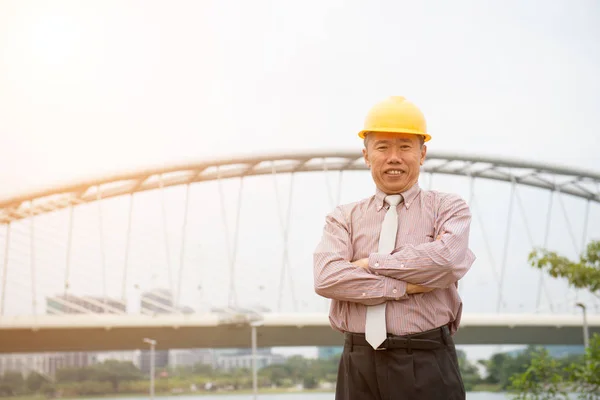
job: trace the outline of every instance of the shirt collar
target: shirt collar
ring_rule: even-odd
[[[403,199],[402,203],[407,210],[421,190],[421,189],[417,181],[412,187],[405,191],[401,193]],[[389,194],[387,194],[380,189],[378,187],[376,190],[375,196],[377,211],[379,211],[384,207],[385,203],[385,197]]]

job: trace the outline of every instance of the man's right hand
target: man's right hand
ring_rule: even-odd
[[[435,289],[435,288],[417,285],[409,283],[407,283],[406,292],[408,294],[413,294],[426,293],[431,291]],[[447,232],[443,231],[436,238],[436,240],[440,240],[442,236],[442,235],[446,233]]]
[[[431,291],[435,289],[436,288],[422,286],[409,283],[407,283],[406,292],[408,294],[413,294],[426,293]]]

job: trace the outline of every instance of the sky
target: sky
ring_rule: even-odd
[[[595,1],[421,1],[229,1],[28,1],[4,0],[0,2],[0,197],[89,176],[209,157],[296,150],[361,149],[357,133],[370,106],[390,95],[403,95],[423,109],[432,138],[428,150],[507,157],[600,171],[600,76],[600,4]]]

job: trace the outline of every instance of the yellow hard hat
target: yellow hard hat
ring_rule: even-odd
[[[360,138],[364,139],[366,134],[370,132],[379,132],[402,133],[421,135],[424,136],[424,142],[429,141],[432,137],[427,133],[426,122],[423,113],[412,103],[408,101],[402,96],[392,96],[380,102],[373,106],[367,115],[364,125],[364,129],[358,133]]]

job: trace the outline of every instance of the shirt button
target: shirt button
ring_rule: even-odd
[[[366,293],[362,293],[362,296],[366,296]]]
[[[393,293],[397,293],[397,289],[393,289]]]
[[[375,267],[379,267],[379,263],[377,261],[374,265]]]
[[[404,264],[401,264],[400,267],[403,268],[404,268]]]

